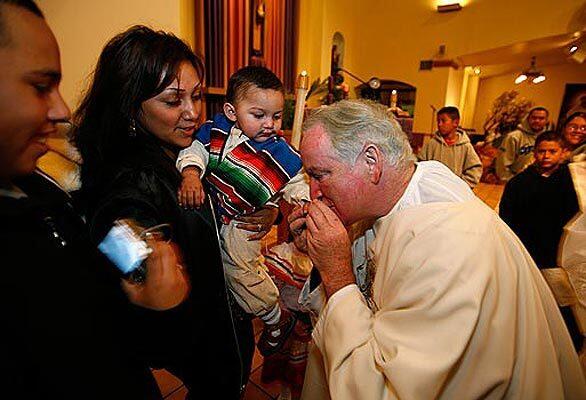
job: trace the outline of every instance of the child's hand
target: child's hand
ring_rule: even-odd
[[[183,177],[181,185],[178,191],[178,201],[180,206],[188,208],[197,208],[201,206],[205,199],[205,194],[202,183],[200,179],[200,170],[194,167],[188,167],[182,171],[182,177]]]

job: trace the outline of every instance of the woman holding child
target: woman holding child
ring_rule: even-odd
[[[185,43],[170,34],[154,31],[144,26],[135,26],[113,38],[105,47],[98,61],[92,82],[75,116],[77,126],[75,140],[84,161],[81,173],[83,194],[88,206],[88,220],[94,241],[100,242],[117,219],[130,219],[144,229],[166,223],[171,226],[171,240],[180,248],[182,269],[190,276],[192,288],[190,296],[180,305],[169,311],[162,312],[136,307],[125,310],[124,325],[120,328],[121,336],[135,351],[135,356],[150,367],[167,369],[182,380],[193,396],[203,392],[206,387],[213,387],[218,399],[238,398],[248,379],[254,343],[250,319],[234,316],[235,303],[230,300],[225,284],[215,221],[208,203],[196,210],[186,210],[178,205],[176,193],[182,178],[174,165],[179,151],[191,144],[193,135],[199,124],[204,66]],[[253,224],[260,231],[267,230],[276,216],[272,215]]]

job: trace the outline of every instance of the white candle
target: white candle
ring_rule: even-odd
[[[391,92],[391,98],[390,107],[392,108],[396,108],[397,104],[397,90],[394,90],[394,88]]]
[[[304,69],[299,75],[297,79],[296,86],[296,100],[292,133],[291,142],[292,146],[298,149],[300,144],[301,136],[301,128],[303,120],[304,112],[305,100],[307,93],[309,89],[309,78],[308,74]]]

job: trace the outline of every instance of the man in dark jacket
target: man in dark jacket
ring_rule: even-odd
[[[90,241],[85,223],[77,212],[70,197],[45,175],[35,172],[36,160],[47,151],[46,138],[56,130],[56,125],[69,119],[69,111],[58,90],[61,75],[58,45],[40,10],[31,0],[0,0],[0,138],[0,248],[3,258],[0,282],[0,303],[3,307],[2,329],[5,337],[0,348],[2,359],[0,382],[2,397],[36,399],[99,398],[142,399],[159,398],[160,394],[149,370],[127,355],[133,340],[123,328],[122,318],[115,312],[129,302],[151,309],[162,310],[175,307],[187,296],[189,285],[180,268],[171,246],[163,243],[150,243],[154,251],[147,259],[147,281],[141,286],[124,283],[125,293],[110,281],[119,279],[114,270],[100,255]]]

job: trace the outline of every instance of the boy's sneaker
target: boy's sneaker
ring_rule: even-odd
[[[295,316],[289,311],[285,309],[282,309],[280,319],[278,323],[273,325],[265,324],[257,346],[261,354],[266,357],[276,353],[281,349],[292,332],[296,322]]]

